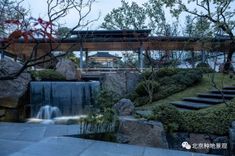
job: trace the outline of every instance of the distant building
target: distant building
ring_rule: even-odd
[[[89,67],[106,68],[111,68],[118,67],[118,63],[121,59],[123,57],[119,57],[111,54],[107,52],[97,52],[96,54],[89,56],[88,57],[88,61]]]

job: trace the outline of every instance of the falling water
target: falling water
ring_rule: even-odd
[[[44,105],[46,106],[42,106],[38,112],[36,118],[39,119],[54,119],[55,117],[59,117],[61,116],[61,112],[60,112],[59,108],[54,106],[55,107],[48,105]]]
[[[95,81],[91,81],[93,82],[31,82],[30,85],[30,93],[31,113],[31,117],[48,118],[50,114],[54,117],[59,114],[56,113],[60,111],[62,116],[69,116],[83,114],[85,110],[85,108],[89,106],[94,104],[94,98],[100,87],[100,83]]]

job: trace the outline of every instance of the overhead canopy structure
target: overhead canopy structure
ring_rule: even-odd
[[[235,46],[231,47],[231,42],[229,39],[220,37],[211,39],[192,38],[188,37],[173,37],[169,36],[165,37],[159,36],[149,36],[151,30],[115,30],[111,31],[101,30],[96,31],[75,31],[71,32],[72,37],[67,39],[55,39],[51,41],[43,39],[32,40],[26,43],[23,39],[18,40],[18,42],[12,44],[5,49],[5,50],[14,55],[20,57],[28,58],[31,54],[31,53],[36,44],[37,46],[37,56],[42,56],[46,53],[50,53],[52,49],[55,51],[83,51],[87,52],[92,51],[122,51],[141,50],[142,52],[146,50],[164,50],[169,51],[173,50],[196,51],[200,51],[202,50],[207,51],[211,51],[228,52],[230,48],[235,49]],[[4,42],[0,47],[4,47]]]

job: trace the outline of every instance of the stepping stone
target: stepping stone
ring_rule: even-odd
[[[235,90],[235,86],[225,86],[227,87],[223,87],[223,90]]]
[[[198,103],[213,104],[217,104],[225,102],[221,99],[214,99],[208,98],[194,97],[190,97],[188,98],[183,98],[183,101],[186,101]]]
[[[221,94],[221,92],[224,94],[231,94],[235,95],[235,90],[219,90],[221,91],[217,90],[212,90],[211,93]]]
[[[235,95],[231,95],[223,94],[225,95],[213,93],[201,93],[197,95],[199,96],[198,97],[206,98],[219,99],[224,99],[222,98],[229,100],[230,100],[235,97]]]
[[[175,107],[187,109],[196,110],[209,107],[210,105],[211,107],[211,105],[203,103],[196,103],[192,102],[180,101],[174,101],[176,102],[171,102],[171,104],[177,106]]]

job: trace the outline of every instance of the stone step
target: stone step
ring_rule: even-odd
[[[221,99],[214,99],[208,98],[194,97],[189,97],[187,98],[183,98],[183,101],[186,101],[198,103],[212,104],[216,104],[223,103],[223,100]]]
[[[227,100],[230,100],[235,97],[235,95],[230,95],[226,94],[222,95],[223,94],[209,93],[200,93],[199,92],[198,97],[206,98],[219,99],[223,99],[223,98]]]
[[[223,90],[235,90],[235,86],[225,86],[227,87],[223,87]]]
[[[224,94],[230,94],[235,95],[235,90],[213,90],[209,92],[219,94],[221,94],[221,92]]]
[[[179,108],[187,109],[196,110],[209,107],[210,105],[211,107],[211,105],[203,103],[197,103],[185,101],[177,101],[169,103]]]

